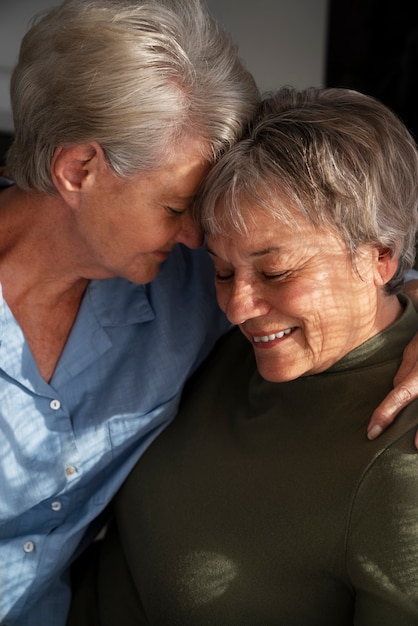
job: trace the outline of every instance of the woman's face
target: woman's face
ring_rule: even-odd
[[[82,275],[91,278],[105,278],[115,276],[122,276],[136,283],[146,283],[154,279],[176,243],[182,243],[191,248],[195,248],[203,244],[202,229],[191,217],[189,206],[203,177],[209,168],[209,164],[202,159],[199,143],[189,140],[176,148],[174,157],[155,170],[140,172],[127,180],[112,174],[100,155],[95,158],[98,162],[92,184],[85,184],[78,209],[74,214],[74,245]]]
[[[384,296],[380,268],[381,258],[375,248],[364,246],[359,253],[355,271],[343,241],[331,231],[317,230],[309,223],[301,220],[299,230],[278,224],[261,209],[252,212],[258,228],[251,227],[248,235],[233,234],[207,238],[207,245],[215,266],[217,295],[220,306],[232,323],[240,325],[240,329],[252,344],[260,374],[267,380],[279,382],[324,371],[350,351],[382,330],[400,315],[400,306],[396,297]]]

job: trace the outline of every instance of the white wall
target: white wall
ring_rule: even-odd
[[[328,0],[207,0],[208,5],[213,13],[238,44],[241,58],[245,61],[247,68],[254,74],[261,91],[272,90],[284,85],[291,85],[298,88],[323,85],[324,79]]]
[[[324,73],[326,28],[327,12],[327,0],[207,0],[209,8],[238,44],[240,56],[254,75],[262,91],[274,89],[284,84],[291,84],[297,87],[318,86],[323,85]],[[0,0],[0,130],[13,131],[8,92],[11,70],[16,60],[21,39],[32,16],[42,10],[58,4],[58,0]]]
[[[12,119],[10,110],[9,93],[9,85],[11,70],[14,65],[16,60],[21,39],[26,29],[31,18],[35,13],[58,4],[58,0],[0,0],[0,130],[12,130]]]

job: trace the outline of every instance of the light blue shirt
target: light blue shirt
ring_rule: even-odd
[[[41,378],[20,328],[4,300],[0,300],[0,624],[26,626],[64,626],[70,597],[67,581],[69,563],[79,548],[90,522],[100,514],[142,453],[175,415],[184,382],[208,353],[228,325],[216,304],[211,263],[204,250],[192,251],[177,245],[155,280],[147,286],[138,286],[119,278],[91,282],[84,297],[79,314],[50,384]]]

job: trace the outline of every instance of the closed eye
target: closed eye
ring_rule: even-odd
[[[263,272],[262,274],[265,280],[268,281],[276,281],[282,280],[290,275],[290,271],[283,271],[285,272],[275,273],[271,273],[273,274]]]
[[[233,278],[233,273],[226,274],[222,274],[218,272],[216,272],[215,275],[215,279],[220,282],[225,282]]]
[[[179,216],[183,214],[187,209],[176,209],[172,207],[168,206],[165,206],[166,209],[171,215],[175,216]]]

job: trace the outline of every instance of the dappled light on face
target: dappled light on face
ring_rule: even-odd
[[[284,382],[306,375],[316,374],[329,368],[350,352],[392,324],[402,312],[397,297],[386,294],[383,283],[376,279],[380,262],[374,248],[365,245],[354,259],[343,240],[332,231],[318,230],[305,221],[301,223],[298,232],[270,221],[263,211],[256,212],[259,227],[248,235],[233,234],[207,238],[207,246],[215,267],[217,298],[221,308],[232,323],[240,325],[241,330],[253,346],[258,369],[262,377],[271,382]]]

